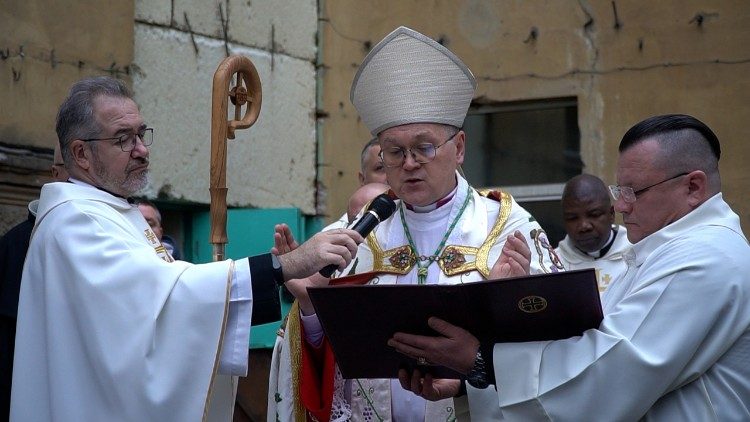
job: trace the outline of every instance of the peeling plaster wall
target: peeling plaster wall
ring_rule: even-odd
[[[38,197],[41,185],[51,179],[52,151],[56,143],[55,120],[58,108],[73,82],[85,77],[97,75],[113,75],[130,82],[129,71],[133,56],[133,22],[134,10],[132,2],[79,0],[74,2],[66,2],[43,0],[4,0],[0,11],[0,235],[27,217],[27,202]]]
[[[370,137],[349,100],[349,88],[358,66],[371,47],[397,26],[407,25],[440,41],[463,59],[478,79],[476,102],[499,102],[572,96],[578,98],[581,151],[586,171],[614,182],[618,142],[629,127],[652,114],[683,113],[694,115],[708,124],[717,133],[726,152],[721,159],[724,196],[741,216],[746,231],[750,225],[750,172],[746,163],[750,158],[750,125],[750,77],[750,5],[743,0],[699,1],[558,2],[537,0],[488,2],[479,0],[423,2],[401,2],[392,0],[375,3],[343,0],[320,2],[320,59],[319,76],[323,88],[320,103],[320,171],[329,219],[337,218],[357,184],[360,149]]]
[[[135,44],[133,85],[137,101],[147,122],[156,129],[151,154],[152,183],[148,194],[161,199],[209,203],[208,185],[210,145],[211,93],[214,71],[227,54],[244,54],[252,60],[260,76],[263,94],[262,109],[257,123],[249,129],[236,132],[236,139],[229,141],[227,170],[228,204],[236,206],[267,207],[297,207],[307,214],[315,214],[315,53],[317,4],[313,1],[276,2],[272,1],[138,1],[136,6]]]
[[[128,2],[106,2],[87,0],[72,2],[53,2],[41,0],[12,0],[3,2],[0,8],[0,94],[0,142],[17,145],[53,148],[56,137],[54,128],[57,109],[72,83],[84,77],[103,74],[115,74],[127,79],[128,66],[133,59],[132,36],[133,4]],[[97,16],[97,25],[91,25],[91,16]]]

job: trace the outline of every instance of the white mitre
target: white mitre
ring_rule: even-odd
[[[355,76],[350,93],[350,99],[370,132],[375,135],[388,128],[411,123],[439,123],[462,127],[465,118],[476,87],[476,80],[466,65],[448,49],[423,34],[402,26],[388,35],[373,48],[364,60]]]

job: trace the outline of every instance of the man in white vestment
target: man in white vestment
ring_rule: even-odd
[[[595,268],[600,294],[604,292],[611,283],[623,275],[627,268],[624,258],[624,253],[632,245],[627,239],[627,228],[614,224],[614,211],[607,188],[603,181],[597,177],[589,174],[583,174],[574,177],[567,182],[564,188],[561,201],[564,225],[567,235],[559,244],[556,250],[558,256],[567,270]]]
[[[51,421],[170,421],[231,420],[234,398],[229,376],[246,375],[250,324],[274,321],[280,316],[278,289],[287,279],[306,277],[328,264],[345,268],[362,239],[358,233],[344,229],[317,235],[295,250],[277,258],[271,254],[199,265],[173,260],[141,214],[127,199],[147,184],[149,149],[153,139],[153,129],[147,127],[126,85],[110,77],[96,77],[75,83],[59,110],[56,129],[69,181],[46,184],[42,189],[37,217],[24,269],[20,294],[10,420],[20,422]]]
[[[399,27],[371,50],[356,74],[350,96],[365,125],[379,141],[380,156],[392,194],[397,198],[397,210],[391,217],[380,223],[361,245],[354,262],[341,274],[357,278],[363,283],[392,284],[450,284],[474,282],[506,276],[529,266],[528,257],[524,265],[515,261],[517,245],[525,245],[522,239],[528,238],[534,246],[530,265],[536,273],[562,270],[540,225],[505,192],[477,192],[457,171],[464,159],[466,138],[462,126],[476,86],[474,76],[459,58],[437,42],[411,29]],[[299,304],[290,312],[286,326],[276,344],[269,388],[269,421],[305,420],[309,415],[318,420],[390,421],[423,421],[454,420],[461,411],[451,398],[460,394],[457,382],[447,399],[437,403],[424,400],[401,387],[396,379],[342,379],[311,303],[298,294]]]
[[[582,336],[556,341],[479,345],[477,339],[463,329],[432,317],[430,323],[443,337],[427,337],[398,333],[388,343],[405,354],[417,354],[466,374],[469,384],[489,386],[483,389],[468,387],[472,418],[481,420],[556,421],[602,420],[607,421],[748,421],[750,416],[750,247],[741,229],[739,219],[722,197],[719,169],[720,145],[716,135],[703,123],[687,115],[665,115],[648,118],[629,129],[620,143],[616,185],[610,187],[616,210],[622,214],[632,248],[626,256],[628,271],[603,294],[604,318],[599,328],[587,330]],[[421,380],[403,372],[400,380],[417,394],[436,396],[431,380]],[[495,394],[492,399],[478,393],[488,390]]]

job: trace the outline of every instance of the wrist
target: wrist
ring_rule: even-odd
[[[294,276],[294,259],[289,259],[289,253],[284,254],[275,256],[277,261],[278,261],[280,266],[282,270],[281,275],[285,282],[292,279],[297,277]]]
[[[467,374],[466,380],[472,387],[480,389],[487,388],[490,384],[490,377],[488,371],[488,366],[486,363],[487,358],[491,359],[491,356],[485,357],[481,345],[477,350],[473,366],[472,367]]]
[[[282,265],[278,255],[273,254],[269,254],[270,256],[271,266],[272,270],[273,278],[277,285],[284,286],[285,280],[284,273]]]

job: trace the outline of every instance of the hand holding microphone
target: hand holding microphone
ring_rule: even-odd
[[[361,234],[363,238],[367,237],[372,230],[382,221],[390,217],[396,209],[396,203],[389,197],[387,193],[383,193],[375,198],[370,204],[363,215],[351,228],[353,230]],[[337,265],[328,265],[319,271],[320,275],[328,278],[337,270]]]

